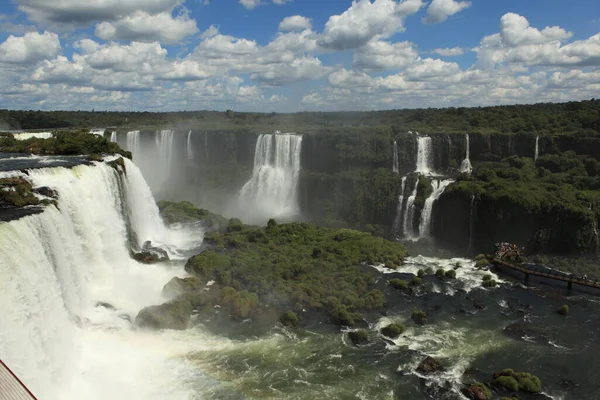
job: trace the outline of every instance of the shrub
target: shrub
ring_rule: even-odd
[[[514,392],[521,391],[531,393],[537,393],[541,392],[541,382],[539,378],[529,373],[523,372],[516,372],[511,369],[505,369],[499,373],[495,373],[493,382],[496,386],[501,387]]]
[[[495,384],[500,387],[504,388],[510,391],[517,392],[519,389],[519,385],[517,381],[514,377],[510,376],[500,376],[495,380]]]
[[[562,305],[557,311],[559,314],[566,315],[569,313],[569,306],[567,305]]]
[[[236,218],[231,218],[228,223],[227,230],[227,232],[237,232],[242,230],[242,223],[240,219]]]
[[[410,282],[410,285],[413,286],[417,286],[421,285],[422,281],[423,280],[419,277],[413,277]]]
[[[366,330],[355,330],[357,331],[352,331],[347,334],[354,345],[359,345],[366,344],[369,342],[369,338],[368,333]]]
[[[420,279],[421,278],[425,275],[425,271],[423,269],[419,269],[417,273],[417,275]]]
[[[436,271],[436,276],[440,278],[443,278],[445,275],[445,270],[442,268],[441,268]]]
[[[296,313],[290,310],[281,316],[280,321],[284,326],[286,326],[294,328],[298,327],[300,323],[300,319],[298,317]]]
[[[406,281],[404,280],[399,279],[395,278],[390,280],[389,283],[392,287],[399,290],[406,289],[407,287],[408,286]]]
[[[485,282],[485,281],[489,281],[492,280],[492,275],[488,274],[487,274],[483,276],[482,280]]]
[[[487,280],[483,280],[482,285],[483,287],[487,287],[487,288],[491,287],[495,287],[497,284],[497,282],[495,280],[491,279]]]
[[[403,325],[393,323],[381,329],[382,336],[383,335],[393,339],[397,337],[403,333],[405,329]]]
[[[451,279],[455,279],[456,277],[456,271],[454,270],[449,270],[445,272],[445,277]]]
[[[422,325],[426,323],[427,321],[427,315],[424,311],[417,309],[412,312],[411,319],[416,323]]]

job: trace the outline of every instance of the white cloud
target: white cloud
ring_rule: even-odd
[[[293,0],[272,0],[273,3],[277,5],[282,5],[290,2]]]
[[[100,38],[106,40],[151,41],[160,41],[166,43],[176,43],[185,38],[198,32],[195,20],[190,18],[185,13],[173,18],[170,12],[164,12],[152,15],[142,11],[138,11],[115,22],[103,22],[97,25],[95,31],[95,35]]]
[[[115,43],[98,47],[96,51],[88,55],[85,59],[87,64],[91,67],[98,70],[109,70],[121,72],[145,71],[149,72],[152,71],[154,66],[164,63],[168,51],[160,46],[159,42],[151,43],[133,42],[128,45],[119,45]]]
[[[275,64],[267,65],[264,71],[252,74],[250,78],[262,83],[274,86],[279,86],[287,83],[305,80],[316,79],[326,75],[332,68],[323,66],[319,59],[311,57],[295,58],[289,63]]]
[[[337,50],[346,50],[361,47],[374,38],[385,38],[404,30],[403,22],[405,17],[418,11],[423,5],[422,0],[406,0],[398,2],[391,0],[376,0],[372,3],[368,0],[355,0],[349,9],[340,15],[331,16],[327,22],[320,42],[321,46]]]
[[[20,10],[26,13],[29,19],[33,21],[80,26],[85,26],[97,21],[111,21],[120,19],[141,10],[149,14],[158,14],[164,12],[170,12],[177,6],[181,5],[186,0],[96,0],[92,1],[70,0],[51,1],[45,0],[15,0]]]
[[[531,27],[527,19],[517,14],[509,13],[501,17],[500,32],[483,38],[479,47],[475,50],[478,55],[478,62],[481,67],[493,67],[500,64],[516,63],[531,66],[600,66],[600,33],[587,39],[562,45],[564,41],[571,37],[572,33],[556,26],[545,28],[541,30]]]
[[[433,50],[433,53],[448,57],[453,56],[459,56],[464,54],[466,50],[460,47],[454,47],[452,48],[437,48]]]
[[[184,60],[182,61],[177,61],[170,65],[167,71],[160,76],[160,78],[166,80],[185,81],[200,80],[209,78],[212,74],[206,69],[202,67],[200,63],[190,60]]]
[[[353,60],[353,67],[361,69],[371,69],[378,70],[404,68],[418,59],[418,52],[410,41],[400,42],[392,44],[384,41],[371,41],[356,51]]]
[[[54,57],[61,52],[61,45],[57,34],[47,31],[42,34],[35,32],[31,32],[19,37],[11,35],[0,45],[0,63],[23,64],[32,64],[48,58]]]
[[[239,3],[248,9],[252,9],[259,5],[262,2],[259,0],[239,0]]]
[[[424,23],[440,23],[444,21],[449,17],[456,14],[461,11],[471,6],[471,1],[445,0],[432,0],[432,1],[423,20]]]
[[[293,16],[287,17],[282,20],[279,25],[279,31],[300,31],[308,29],[311,29],[312,25],[310,19],[299,15],[295,15]]]

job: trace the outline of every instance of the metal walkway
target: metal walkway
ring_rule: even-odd
[[[13,372],[0,359],[0,400],[37,400],[36,398],[25,386]]]

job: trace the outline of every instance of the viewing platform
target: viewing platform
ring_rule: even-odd
[[[0,359],[0,400],[37,400],[36,398],[10,369]]]

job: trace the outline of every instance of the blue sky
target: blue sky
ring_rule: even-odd
[[[306,110],[362,110],[425,107],[469,106],[576,100],[597,97],[600,92],[600,4],[595,0],[429,0],[105,0],[67,0],[52,2],[45,0],[14,0],[0,2],[0,108],[23,109],[139,110],[164,111],[204,109],[291,112]]]

